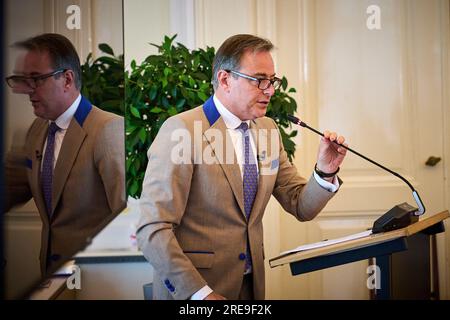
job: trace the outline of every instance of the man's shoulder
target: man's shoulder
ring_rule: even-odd
[[[186,122],[190,121],[203,119],[205,116],[204,117],[203,105],[191,109],[183,112],[182,112],[172,117],[173,118],[178,118]]]
[[[86,118],[85,122],[83,124],[83,129],[89,131],[94,130],[96,131],[103,128],[107,125],[114,123],[124,123],[124,118],[121,116],[101,109],[93,105],[91,110]]]
[[[123,116],[118,115],[114,113],[103,110],[93,105],[92,108],[92,109],[88,116],[92,116],[98,121],[102,121],[106,122],[119,119],[123,119]]]
[[[206,120],[203,110],[202,106],[199,106],[170,117],[165,121],[164,126],[177,127],[189,128],[193,128],[195,123],[199,121],[200,123]]]

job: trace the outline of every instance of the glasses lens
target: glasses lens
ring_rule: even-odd
[[[273,83],[274,89],[276,90],[280,88],[282,82],[281,79],[275,79]]]
[[[12,88],[14,93],[24,93],[24,92],[34,88],[34,81],[31,79],[26,77],[18,76],[11,76],[6,79],[7,84]]]
[[[277,78],[272,80],[266,79],[264,79],[260,80],[259,84],[259,88],[263,90],[264,90],[268,89],[271,84],[273,85],[275,90],[279,89],[279,88],[281,85],[281,80]]]
[[[13,88],[20,87],[28,85],[27,84],[24,78],[18,77],[11,77],[7,79],[7,81],[8,85]]]
[[[259,89],[265,90],[266,89],[270,86],[271,82],[269,79],[260,79],[259,82]]]

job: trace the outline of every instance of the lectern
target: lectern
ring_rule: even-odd
[[[375,291],[375,299],[385,299],[398,298],[403,286],[408,285],[406,282],[422,288],[429,288],[430,270],[430,265],[436,266],[436,263],[430,264],[430,244],[435,234],[445,231],[443,221],[450,216],[447,210],[420,220],[404,228],[388,232],[373,234],[365,237],[318,248],[281,255],[269,260],[269,266],[274,267],[289,264],[293,276],[362,260],[375,258],[376,264],[380,273],[380,284]],[[408,274],[408,272],[415,276],[407,281],[398,280]],[[403,298],[428,298],[422,296],[408,297]],[[403,291],[412,292],[409,288],[403,287]]]

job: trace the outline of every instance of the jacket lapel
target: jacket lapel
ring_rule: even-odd
[[[88,134],[83,128],[84,122],[92,109],[92,106],[88,100],[82,97],[81,101],[64,137],[55,168],[54,172],[52,196],[52,213],[53,213],[60,199],[65,184],[76,159],[82,144]]]
[[[222,169],[230,185],[239,206],[245,219],[245,214],[243,192],[243,183],[239,166],[236,160],[234,150],[233,153],[234,160],[231,164],[227,164],[227,151],[226,149],[227,145],[226,140],[231,141],[226,126],[215,105],[212,97],[210,97],[203,106],[203,110],[209,123],[210,127],[204,131],[203,135],[209,144],[216,156],[216,158]],[[213,129],[218,130],[223,138],[221,145],[213,142],[211,138],[213,135],[208,135],[208,131]],[[222,148],[222,150],[218,150],[217,148]]]
[[[42,219],[44,226],[48,225],[49,221],[44,200],[42,192],[41,182],[40,180],[41,166],[44,150],[43,150],[45,141],[47,136],[48,128],[48,121],[42,120],[40,123],[40,127],[34,141],[32,146],[31,165],[31,186],[36,189],[33,192],[34,200]]]
[[[270,160],[270,154],[271,156],[270,147],[271,140],[270,142],[268,135],[268,129],[261,127],[258,121],[251,121],[250,127],[253,140],[256,144],[257,153],[258,169],[258,187],[257,192],[252,209],[250,216],[250,220],[253,221],[257,218],[257,212],[261,214],[265,211],[260,209],[262,203],[264,198],[267,194],[267,192],[272,192],[266,189],[268,185],[267,180],[270,177],[267,175],[265,162]]]

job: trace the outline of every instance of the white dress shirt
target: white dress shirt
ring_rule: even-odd
[[[243,177],[243,165],[244,161],[243,148],[243,135],[242,131],[238,129],[243,121],[241,120],[227,109],[214,95],[213,97],[214,103],[219,113],[224,121],[231,139],[234,149],[237,161],[239,165],[241,172],[241,177]],[[257,153],[256,146],[254,142],[252,134],[249,134],[250,145],[252,149],[253,155],[253,162],[249,161],[252,163],[257,163]],[[250,120],[245,121],[250,129]],[[257,169],[259,173],[259,169],[257,168]]]
[[[62,114],[54,121],[60,129],[55,133],[54,154],[53,165],[53,169],[55,168],[63,140],[72,119],[74,115],[81,100],[81,93],[78,96],[68,109]],[[45,151],[47,146],[47,140],[46,138],[43,150],[43,155],[45,155]],[[44,161],[42,161],[41,166],[41,171],[43,166]],[[53,121],[49,121],[49,124]]]

